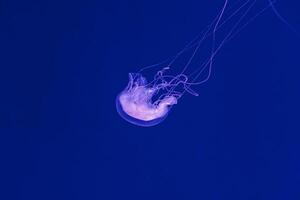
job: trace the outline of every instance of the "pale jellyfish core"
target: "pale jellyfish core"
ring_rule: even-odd
[[[196,85],[200,85],[206,82],[210,77],[212,68],[213,60],[224,44],[230,40],[246,26],[258,16],[269,8],[271,8],[279,19],[291,28],[292,28],[278,12],[274,6],[275,0],[266,0],[267,4],[252,16],[248,16],[249,11],[254,7],[256,0],[252,1],[248,0],[241,3],[240,2],[229,5],[228,0],[225,0],[223,5],[215,18],[210,25],[173,57],[157,64],[144,67],[136,73],[129,73],[129,82],[127,86],[116,98],[116,107],[119,114],[122,118],[131,123],[140,126],[153,126],[158,124],[166,118],[170,110],[186,92],[195,96],[199,95],[191,87]],[[201,64],[195,69],[188,73],[188,68],[198,52],[202,44],[208,40],[210,41],[209,54]],[[177,59],[188,51],[192,51],[190,55],[180,71],[177,75],[171,75],[167,73]],[[155,74],[154,79],[148,82],[142,74],[143,71],[158,67],[162,68]],[[230,22],[233,23],[219,42],[217,43],[216,34]],[[230,21],[235,20],[234,23]]]

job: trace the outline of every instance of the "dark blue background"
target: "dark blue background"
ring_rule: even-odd
[[[217,199],[264,199],[300,199],[300,113],[299,101],[300,71],[299,50],[300,38],[281,22],[271,10],[267,10],[225,46],[215,60],[213,75],[207,84],[195,88],[200,94],[199,98],[187,95],[181,99],[164,122],[155,127],[143,128],[129,124],[119,117],[115,108],[115,97],[127,85],[127,73],[136,71],[142,66],[152,64],[174,54],[198,33],[215,15],[222,4],[223,0],[203,1],[162,1],[158,0],[146,1],[40,1],[31,0],[27,1],[0,1],[1,94],[0,109],[1,144],[0,148],[1,156],[0,199],[104,199]],[[275,4],[281,13],[296,29],[300,30],[299,2],[295,1],[280,1]]]

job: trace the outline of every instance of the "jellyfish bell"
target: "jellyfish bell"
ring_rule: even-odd
[[[129,73],[129,82],[126,88],[117,96],[116,101],[116,107],[119,114],[122,118],[131,123],[139,126],[143,126],[147,127],[156,125],[162,122],[167,116],[173,105],[177,103],[177,100],[179,96],[176,92],[171,92],[167,89],[168,85],[163,82],[159,82],[158,80],[153,81],[148,84],[146,78],[139,73]]]

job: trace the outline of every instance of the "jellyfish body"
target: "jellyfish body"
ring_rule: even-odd
[[[203,37],[199,39],[198,36],[172,59],[168,64],[156,73],[152,81],[148,83],[145,77],[140,73],[146,69],[152,68],[158,65],[145,67],[140,70],[139,73],[129,73],[129,82],[127,86],[116,98],[116,107],[117,111],[122,118],[131,123],[140,126],[153,126],[158,124],[166,118],[173,105],[175,105],[185,92],[187,92],[193,95],[198,96],[198,95],[195,91],[191,89],[191,86],[201,84],[207,81],[210,75],[210,71],[212,63],[212,59],[216,53],[214,50],[214,43],[212,49],[212,54],[202,67],[202,70],[195,70],[191,75],[186,75],[185,72],[201,44],[201,41],[209,34],[214,37],[214,33],[219,23],[225,9],[228,0],[225,0],[225,3],[221,11],[209,28],[205,33]],[[187,63],[178,75],[166,75],[165,73],[179,56],[187,50],[191,49],[195,48]],[[208,76],[203,80],[197,81],[198,76],[208,67]],[[180,85],[182,90],[177,90]]]
[[[116,107],[117,111],[122,118],[131,123],[140,126],[153,126],[162,122],[167,116],[173,106],[178,103],[179,99],[186,93],[198,96],[198,93],[191,88],[196,85],[200,85],[208,81],[211,75],[212,67],[214,59],[226,42],[230,41],[235,36],[247,25],[268,8],[271,8],[278,18],[287,25],[291,27],[285,19],[279,14],[274,5],[275,0],[267,0],[268,4],[253,16],[246,18],[249,12],[254,6],[257,1],[245,0],[242,4],[232,5],[227,9],[228,0],[224,0],[223,5],[213,21],[198,35],[180,51],[174,56],[162,62],[152,65],[144,67],[136,73],[129,73],[129,82],[127,86],[116,98]],[[193,70],[189,71],[190,66],[204,41],[210,41],[210,45],[207,56],[204,56],[204,60],[201,64],[197,64],[197,68]],[[191,53],[177,75],[173,75],[166,73],[181,56],[190,50]],[[142,74],[145,70],[153,69],[157,67],[161,68],[149,83],[146,79]],[[217,37],[216,33],[220,30],[229,25],[228,30],[222,35]],[[226,8],[227,13],[224,12]]]
[[[177,103],[176,95],[165,95],[155,101],[154,96],[162,89],[160,84],[148,84],[145,78],[141,74],[137,73],[130,73],[128,86],[117,96],[116,101],[116,107],[119,114],[122,118],[131,123],[140,126],[153,126],[158,124],[164,120],[167,116],[172,106]]]

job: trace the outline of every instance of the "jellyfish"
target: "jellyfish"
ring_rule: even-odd
[[[211,78],[213,64],[216,56],[225,44],[233,38],[252,21],[269,8],[273,11],[280,20],[291,27],[285,19],[278,12],[274,5],[275,0],[267,0],[267,4],[252,16],[248,16],[249,12],[254,7],[256,0],[248,0],[241,3],[234,4],[229,6],[228,0],[224,0],[224,3],[215,17],[209,25],[181,50],[173,56],[161,62],[149,66],[143,67],[138,71],[134,73],[129,73],[129,81],[126,87],[116,96],[116,108],[117,112],[123,119],[132,124],[139,126],[148,127],[157,125],[166,119],[171,110],[186,93],[195,96],[200,96],[194,89],[195,86],[204,84]],[[189,69],[203,43],[209,41],[208,55],[193,71]],[[187,52],[190,53],[178,73],[174,75],[169,72],[175,62]],[[148,81],[145,75],[147,70],[152,70],[159,69],[154,74],[152,79]],[[228,23],[230,27],[220,40],[218,34]]]

